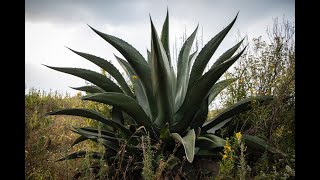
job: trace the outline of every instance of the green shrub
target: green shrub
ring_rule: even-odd
[[[278,178],[290,175],[284,172],[290,171],[292,176],[294,176],[294,164],[291,160],[295,153],[295,59],[294,24],[284,20],[281,24],[276,18],[273,27],[267,31],[271,42],[262,41],[261,37],[253,39],[251,46],[248,50],[246,55],[242,56],[236,65],[234,71],[226,73],[227,78],[238,78],[239,80],[226,88],[221,94],[225,99],[225,106],[229,106],[240,99],[260,95],[272,95],[275,99],[267,105],[259,106],[255,106],[249,111],[234,117],[234,119],[227,128],[223,128],[217,133],[223,136],[229,136],[234,132],[241,131],[248,135],[252,135],[260,137],[279,150],[277,154],[268,153],[263,150],[258,151],[248,146],[247,160],[252,170],[249,175],[266,178]]]

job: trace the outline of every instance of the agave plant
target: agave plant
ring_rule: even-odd
[[[82,78],[94,84],[73,89],[88,92],[82,99],[112,105],[112,118],[109,119],[98,112],[87,109],[65,109],[49,113],[49,115],[69,115],[90,118],[106,125],[109,129],[101,129],[90,127],[74,128],[73,131],[81,135],[74,144],[90,139],[97,142],[101,142],[109,152],[102,155],[97,153],[91,153],[92,157],[99,158],[103,157],[106,161],[113,161],[120,148],[120,144],[124,144],[128,156],[135,156],[139,162],[139,157],[142,152],[140,144],[141,129],[145,129],[153,141],[162,143],[163,151],[173,146],[175,141],[181,143],[182,153],[191,164],[196,156],[209,155],[217,148],[225,145],[225,140],[213,133],[233,119],[231,118],[250,109],[253,101],[262,103],[273,98],[269,96],[261,96],[243,100],[226,109],[214,118],[206,121],[209,105],[221,91],[237,79],[227,79],[217,82],[220,78],[233,63],[242,55],[246,48],[236,53],[243,40],[232,47],[219,57],[206,73],[204,71],[209,61],[222,41],[236,21],[238,13],[231,23],[208,42],[199,53],[195,52],[191,53],[191,49],[198,29],[198,25],[184,43],[179,53],[176,70],[174,70],[169,48],[169,17],[168,11],[159,37],[151,18],[151,49],[147,51],[147,60],[133,47],[121,39],[111,35],[103,33],[89,26],[92,30],[114,47],[121,53],[124,59],[115,55],[115,58],[121,66],[131,81],[131,83],[127,82],[117,68],[110,62],[99,57],[70,49],[70,50],[100,67],[110,74],[115,79],[112,80],[101,74],[89,70],[76,68],[46,67]],[[252,143],[261,147],[266,147],[263,141],[254,137],[246,136],[244,137]],[[61,160],[82,157],[88,152],[80,151],[72,154]]]

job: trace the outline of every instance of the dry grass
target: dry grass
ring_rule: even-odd
[[[55,110],[69,107],[78,108],[88,106],[82,102],[79,97],[67,97],[63,98],[62,96],[42,93],[42,94],[38,91],[31,91],[26,95],[25,118],[25,175],[26,179],[57,179],[61,180],[66,179],[72,179],[78,169],[82,169],[90,163],[86,158],[67,161],[55,162],[59,159],[72,152],[83,150],[90,150],[97,147],[97,145],[88,141],[83,142],[72,147],[71,146],[73,142],[78,136],[78,135],[69,130],[73,127],[86,126],[92,126],[93,122],[90,120],[73,116],[53,116],[45,117],[45,113]],[[91,178],[87,176],[83,179]]]

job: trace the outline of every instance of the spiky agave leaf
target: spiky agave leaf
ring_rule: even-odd
[[[92,127],[78,127],[79,129],[87,131],[96,133],[100,133],[107,136],[112,137],[116,137],[116,136],[115,132],[106,130],[100,128]]]
[[[206,119],[209,111],[208,107],[214,98],[225,88],[230,84],[236,80],[236,78],[232,79],[229,79],[221,81],[213,85],[210,91],[211,91],[209,97],[205,99],[205,100],[200,107],[196,113],[190,125],[191,128],[198,128],[202,126]]]
[[[208,99],[208,107],[210,104],[215,98],[219,93],[232,83],[238,79],[236,78],[232,78],[230,79],[226,79],[219,82],[213,85],[213,86],[210,91],[211,91],[209,96]]]
[[[73,146],[82,142],[88,140],[88,138],[84,136],[80,135],[71,145],[72,148]]]
[[[111,141],[110,140],[109,138],[106,138],[100,134],[87,132],[79,130],[79,128],[76,128],[72,129],[73,132],[85,137],[97,143],[101,143],[103,145],[108,149],[111,149],[117,152],[120,148],[119,146],[119,142],[115,139]]]
[[[232,56],[240,46],[244,40],[244,37],[242,40],[235,45],[220,56],[214,63],[211,67],[212,68],[224,62],[230,58],[232,57]]]
[[[167,55],[168,62],[170,67],[172,67],[170,54],[169,43],[169,12],[167,8],[167,12],[165,20],[162,28],[161,35],[161,42],[165,51]]]
[[[118,124],[124,125],[124,118],[122,113],[121,108],[117,107],[118,106],[113,106],[111,114],[112,114],[112,120],[115,120],[113,121],[120,123]]]
[[[227,119],[226,119],[221,122],[218,124],[214,126],[205,132],[210,133],[214,134],[215,132],[216,131],[223,127],[224,126],[228,123],[234,118],[232,117]]]
[[[55,67],[44,65],[46,66],[57,71],[63,72],[66,73],[79,77],[88,81],[94,84],[99,87],[105,91],[110,92],[122,92],[122,91],[113,81],[98,73],[93,71],[79,68],[65,68]]]
[[[190,62],[189,57],[192,45],[196,35],[198,29],[198,25],[193,33],[188,38],[183,45],[180,51],[178,59],[177,70],[177,80],[175,96],[175,110],[178,110],[184,101],[188,86],[188,82],[189,72]]]
[[[134,48],[131,45],[124,41],[114,36],[109,35],[101,32],[89,26],[92,30],[118,50],[126,59],[134,71],[137,75],[141,82],[145,91],[145,92],[149,106],[154,107],[156,103],[153,94],[152,88],[149,83],[151,82],[151,71],[149,66],[147,62],[141,54]],[[151,112],[152,117],[156,117],[156,111],[152,111],[154,109],[151,109]]]
[[[151,121],[142,108],[135,100],[128,96],[124,94],[120,93],[107,92],[105,93],[100,93],[92,94],[82,97],[82,100],[89,100],[98,102],[111,105],[116,106],[120,108],[125,112],[132,117],[135,122],[140,126],[145,126],[148,130],[154,129],[158,130],[160,129],[155,126],[153,126]]]
[[[172,91],[173,95],[176,91],[176,87],[175,85],[177,81],[177,78],[175,73],[173,69],[171,55],[170,57],[169,34],[169,12],[167,8],[167,12],[165,20],[162,27],[161,36],[161,44],[162,44],[165,51],[167,55],[168,62],[169,64],[170,72],[172,79],[173,82],[171,83],[173,84]],[[148,63],[151,64],[149,61],[149,59],[148,58]]]
[[[189,57],[188,68],[187,73],[187,77],[186,81],[189,82],[191,69],[193,64],[196,57],[197,51],[193,52]]]
[[[101,138],[107,140],[111,142],[115,142],[124,141],[124,139],[113,136],[109,136],[104,133],[102,133],[98,131],[94,132],[94,131],[87,130],[80,128],[74,127],[74,131],[79,134],[86,137],[95,138]]]
[[[224,80],[217,83],[213,85],[210,91],[210,94],[201,105],[191,122],[190,127],[190,128],[194,128],[197,129],[203,125],[203,124],[206,120],[208,113],[209,110],[208,107],[214,98],[225,88],[230,84],[236,80],[237,79],[227,79],[229,80]]]
[[[241,56],[245,49],[245,47],[243,50],[233,57],[231,58],[227,61],[211,69],[199,79],[195,85],[195,88],[192,89],[189,97],[187,97],[179,110],[175,115],[175,124],[171,127],[171,131],[174,132],[181,132],[185,130],[193,119],[193,117],[197,111],[197,109],[192,107],[200,107],[203,102],[208,98],[210,91],[213,85],[230,66]]]
[[[137,100],[139,104],[144,110],[150,119],[154,119],[152,115],[156,115],[156,112],[157,110],[155,106],[151,106],[147,98],[147,94],[145,90],[141,81],[128,62],[127,62],[121,58],[115,55],[114,55],[119,64],[120,64],[127,74],[128,76],[131,80],[136,97]],[[153,112],[155,113],[150,113]]]
[[[242,137],[244,141],[247,146],[253,148],[257,150],[261,150],[263,152],[267,150],[273,153],[277,153],[282,155],[283,156],[287,156],[286,154],[281,151],[277,149],[272,147],[269,143],[262,139],[256,136],[248,135],[243,135]]]
[[[115,79],[119,84],[125,94],[133,98],[134,96],[131,91],[128,85],[125,81],[123,77],[119,71],[113,64],[108,61],[96,56],[89,54],[73,50],[74,49],[68,48],[70,50],[80,56],[90,61],[98,66],[110,74],[111,76],[115,78]]]
[[[271,100],[274,98],[271,96],[259,96],[257,97],[244,99],[229,107],[221,113],[209,121],[208,123],[204,124],[202,128],[202,132],[208,131],[208,130],[224,121],[226,121],[230,118],[241,113],[249,110],[252,109],[251,103],[256,102],[262,103],[269,100]]]
[[[183,145],[188,162],[192,163],[194,158],[195,150],[195,143],[196,137],[194,129],[190,129],[187,134],[182,138],[178,133],[172,133],[172,137],[177,141],[181,143]]]
[[[107,125],[117,129],[122,133],[124,137],[128,138],[132,136],[133,133],[125,127],[117,122],[114,121],[110,119],[105,118],[103,115],[95,111],[88,109],[80,109],[75,108],[71,109],[66,109],[55,111],[46,114],[49,115],[67,115],[78,116],[88,118],[99,121],[100,122]]]
[[[209,111],[208,108],[208,98],[205,99],[205,100],[200,106],[195,115],[190,123],[190,128],[195,129],[196,129],[197,134],[199,130],[199,129],[205,121],[207,117],[208,111]]]
[[[196,147],[200,147],[198,148],[205,150],[210,150],[218,147],[222,147],[226,144],[226,140],[213,134],[207,134],[196,138]]]
[[[168,58],[166,53],[156,31],[150,16],[151,26],[151,35],[152,33],[151,42],[151,72],[153,91],[157,104],[157,111],[158,115],[154,122],[158,127],[162,128],[165,123],[169,121],[169,124],[172,124],[174,105],[173,83],[173,79],[169,63],[168,62]]]
[[[235,22],[237,18],[238,14],[236,16],[231,23],[213,38],[207,43],[199,53],[199,54],[196,58],[194,63],[192,69],[190,76],[190,80],[189,81],[187,95],[191,92],[191,90],[201,76],[207,64],[216,50]]]
[[[86,92],[89,93],[100,93],[105,91],[97,86],[82,86],[80,87],[70,87],[73,89]]]

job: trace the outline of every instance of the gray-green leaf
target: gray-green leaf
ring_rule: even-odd
[[[192,163],[194,158],[195,152],[195,141],[196,137],[194,129],[188,131],[187,135],[182,138],[178,133],[172,133],[172,137],[177,141],[179,142],[183,145],[188,162]]]

